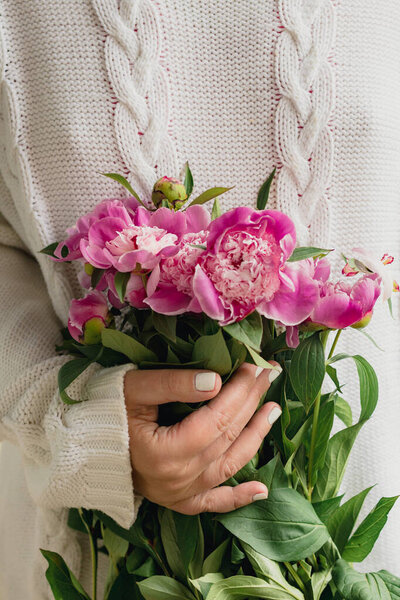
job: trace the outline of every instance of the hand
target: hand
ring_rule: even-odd
[[[280,406],[271,402],[263,406],[256,412],[260,399],[280,371],[274,370],[264,370],[257,376],[260,369],[245,362],[226,385],[222,386],[220,375],[212,372],[193,370],[154,370],[148,371],[132,370],[127,372],[125,378],[125,395],[129,424],[134,487],[137,492],[152,501],[181,513],[193,515],[203,512],[228,512],[253,501],[267,497],[268,491],[265,485],[256,481],[243,483],[234,487],[225,486],[217,487],[239,471],[255,455],[273,423],[281,414]],[[203,402],[211,400],[177,424],[169,427],[157,425],[158,405],[171,402]]]

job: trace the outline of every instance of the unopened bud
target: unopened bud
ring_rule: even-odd
[[[101,342],[101,334],[106,325],[102,319],[98,317],[94,317],[85,322],[84,328],[83,343],[88,345],[97,344]]]
[[[182,182],[177,179],[164,176],[157,181],[153,187],[152,198],[154,205],[158,208],[166,201],[170,209],[178,210],[182,207],[188,198],[185,186]]]

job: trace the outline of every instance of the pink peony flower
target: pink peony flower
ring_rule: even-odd
[[[109,317],[108,305],[105,296],[100,292],[95,290],[90,292],[83,299],[73,299],[70,306],[68,325],[68,329],[71,335],[76,341],[87,344],[93,344],[101,342],[101,331],[107,324]]]
[[[141,276],[133,273],[131,274],[127,284],[124,302],[121,302],[116,290],[114,279],[116,272],[109,271],[106,275],[108,290],[107,294],[111,305],[116,308],[120,309],[127,305],[127,303],[136,308],[147,308],[147,305],[143,303],[146,296],[146,290]]]
[[[318,295],[318,283],[296,264],[290,265],[286,262],[295,247],[296,236],[293,222],[285,214],[271,210],[259,211],[246,207],[239,207],[224,214],[211,223],[207,240],[207,250],[199,256],[193,280],[194,295],[203,311],[223,325],[243,319],[256,309],[266,317],[279,320],[286,324],[297,324],[309,316]]]

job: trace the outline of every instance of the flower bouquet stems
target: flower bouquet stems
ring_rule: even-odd
[[[282,370],[260,402],[275,401],[283,412],[253,458],[234,473],[227,470],[224,485],[235,486],[247,481],[261,481],[269,490],[268,497],[224,514],[183,514],[144,500],[134,525],[126,531],[104,513],[83,508],[70,510],[69,525],[89,536],[93,569],[92,589],[85,591],[60,556],[48,550],[41,550],[49,564],[46,576],[56,599],[97,600],[97,553],[108,554],[109,567],[104,597],[108,600],[135,599],[156,600],[222,600],[230,598],[268,598],[274,600],[387,600],[400,598],[400,579],[385,571],[363,574],[354,569],[371,551],[397,498],[382,498],[360,524],[358,517],[370,489],[361,490],[352,498],[343,497],[341,486],[351,449],[361,428],[372,416],[378,400],[378,380],[372,367],[362,356],[337,353],[338,340],[348,326],[362,331],[370,319],[378,296],[388,300],[393,283],[386,269],[391,257],[376,261],[358,248],[344,266],[345,280],[331,281],[327,250],[316,248],[295,248],[295,229],[287,215],[265,209],[273,173],[261,188],[256,209],[241,207],[222,215],[215,200],[211,221],[202,204],[228,190],[218,187],[203,193],[185,209],[193,187],[193,178],[186,165],[184,183],[166,177],[156,182],[153,193],[154,210],[146,207],[122,176],[108,174],[128,187],[131,195],[126,201],[105,201],[70,230],[68,239],[44,250],[58,261],[77,260],[84,263],[83,285],[90,289],[86,297],[72,302],[68,330],[59,349],[75,357],[59,371],[60,396],[66,404],[81,401],[68,395],[68,385],[95,361],[105,368],[130,362],[142,369],[178,368],[205,369],[219,373],[225,384],[245,361],[273,370],[272,360],[280,363]],[[349,403],[344,399],[336,368],[340,361],[352,361],[356,367],[360,391],[360,418],[355,421]],[[198,404],[171,403],[160,407],[159,425],[173,425],[200,408]],[[332,433],[335,418],[342,426]]]

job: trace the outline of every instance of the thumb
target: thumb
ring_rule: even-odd
[[[222,384],[221,377],[215,372],[203,370],[170,369],[166,370],[131,370],[126,373],[124,384],[125,400],[128,409],[141,405],[158,405],[171,402],[183,402],[192,403],[206,401],[216,396],[220,391]]]

